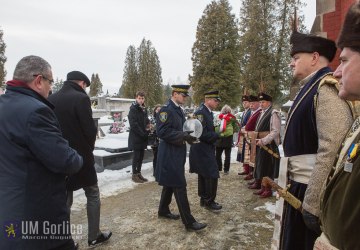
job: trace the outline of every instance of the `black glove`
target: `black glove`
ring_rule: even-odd
[[[320,226],[319,219],[318,217],[312,214],[305,210],[303,210],[303,218],[304,222],[307,227],[308,228],[313,231],[320,235],[321,234],[321,230]]]
[[[190,144],[193,144],[197,139],[196,137],[192,136],[187,132],[184,132],[184,137],[183,137],[186,142]]]

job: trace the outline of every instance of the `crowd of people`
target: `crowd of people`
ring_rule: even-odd
[[[191,144],[189,158],[190,172],[198,174],[198,193],[200,206],[216,213],[227,205],[216,202],[218,182],[221,170],[228,174],[230,166],[229,162],[233,133],[239,128],[238,149],[238,160],[242,163],[243,171],[238,175],[244,175],[255,195],[264,198],[272,196],[272,190],[262,182],[264,176],[274,180],[279,176],[279,165],[286,168],[288,192],[302,204],[300,208],[285,198],[279,249],[360,249],[360,244],[357,238],[357,223],[360,219],[358,179],[360,175],[360,121],[356,112],[360,94],[360,2],[356,1],[347,12],[344,23],[336,44],[332,40],[312,35],[299,33],[295,26],[291,38],[291,64],[294,80],[298,81],[301,87],[288,114],[283,141],[284,157],[280,157],[278,146],[280,142],[280,113],[272,107],[272,97],[262,89],[257,95],[243,94],[242,99],[244,110],[239,124],[234,117],[229,106],[224,105],[219,116],[221,123],[215,126],[213,111],[217,109],[221,100],[219,91],[210,91],[204,94],[204,101],[193,114],[202,126],[202,134],[197,139],[191,131],[183,131],[185,116],[181,107],[189,94],[190,85],[173,85],[171,96],[167,103],[154,109],[156,128],[151,125],[145,106],[145,92],[137,92],[129,113],[130,130],[129,135],[129,148],[133,151],[132,180],[139,183],[148,181],[141,175],[141,167],[149,134],[156,134],[154,173],[155,179],[162,188],[158,210],[159,219],[181,220],[187,230],[196,231],[204,229],[207,225],[196,220],[191,212],[187,194],[185,171],[187,144]],[[51,65],[39,56],[26,56],[19,61],[14,70],[13,79],[6,83],[6,92],[0,98],[0,140],[2,147],[0,151],[0,221],[4,226],[6,234],[0,237],[0,249],[77,249],[70,227],[70,212],[74,190],[84,189],[87,200],[88,234],[88,246],[95,246],[108,240],[112,235],[111,231],[100,231],[100,198],[93,153],[97,130],[92,119],[91,102],[85,90],[90,84],[88,77],[80,71],[69,72],[63,87],[58,93],[49,96],[53,79]],[[36,223],[36,232],[26,240],[17,236],[24,223]],[[340,64],[334,73],[328,66],[335,56],[336,46],[341,49]],[[59,228],[59,224],[66,228],[52,233],[51,239],[45,232],[48,224]],[[169,208],[173,194],[180,214],[172,213]],[[225,155],[224,165],[221,156],[223,151]]]

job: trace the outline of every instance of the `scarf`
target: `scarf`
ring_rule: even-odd
[[[9,80],[11,81],[7,81],[6,84],[6,85],[15,87],[19,87],[31,89],[30,88],[25,82],[18,80]]]

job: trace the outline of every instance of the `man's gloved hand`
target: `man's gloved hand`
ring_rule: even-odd
[[[305,210],[303,210],[303,219],[306,226],[311,230],[315,232],[320,235],[321,233],[321,231],[319,219],[318,217],[312,214]]]
[[[192,144],[197,140],[197,138],[193,136],[190,135],[190,134],[192,131],[190,133],[188,132],[184,132],[184,139],[187,143]]]

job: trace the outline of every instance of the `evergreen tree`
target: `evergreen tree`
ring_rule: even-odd
[[[119,91],[119,95],[122,97],[127,98],[134,98],[136,91],[139,87],[138,84],[138,80],[139,76],[138,76],[136,48],[132,45],[128,48],[125,61],[125,65],[122,84]]]
[[[303,4],[297,0],[243,0],[240,15],[240,53],[242,60],[240,61],[241,85],[250,89],[252,94],[258,94],[260,83],[264,84],[266,92],[273,96],[273,98],[280,103],[288,92],[292,77],[290,69],[288,65],[290,61],[290,48],[289,39],[292,32],[291,21],[295,8],[300,8]]]
[[[96,73],[97,74],[92,74],[91,79],[90,87],[90,91],[89,93],[90,97],[97,96],[101,95],[103,92],[102,88],[102,84],[98,74]]]
[[[240,103],[239,92],[240,94],[239,67],[240,69],[239,38],[237,22],[234,14],[231,14],[231,8],[227,0],[219,0],[218,2],[212,1],[205,9],[201,18],[198,23],[196,36],[196,40],[192,49],[193,75],[189,77],[190,83],[193,89],[194,93],[193,97],[196,104],[202,101],[204,93],[211,90],[219,90],[223,102],[234,107]]]
[[[3,32],[0,28],[0,87],[4,87],[2,86],[6,76],[5,63],[7,59],[5,55],[5,51],[6,45],[4,41],[3,40]]]
[[[64,83],[62,79],[59,80],[57,77],[52,87],[52,93],[56,93],[57,92],[62,88]]]
[[[163,99],[163,89],[160,62],[155,49],[152,45],[151,41],[143,39],[138,49],[133,46],[130,46],[127,51],[122,85],[118,93],[123,97],[130,98],[134,98],[136,92],[140,90],[145,92],[146,96],[146,103],[149,107],[153,107],[156,103],[161,103]]]
[[[164,97],[161,103],[165,103],[169,98],[171,98],[172,89],[170,84],[168,82],[168,84],[163,86],[163,89]]]

